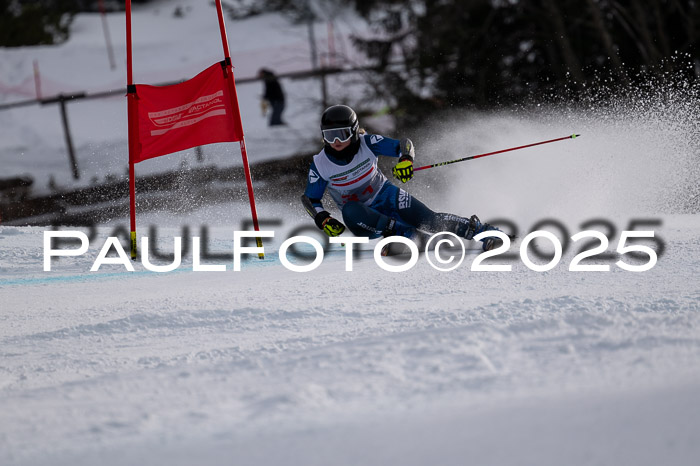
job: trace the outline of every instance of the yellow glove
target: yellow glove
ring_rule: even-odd
[[[397,163],[394,167],[392,171],[394,177],[405,183],[411,179],[412,179],[414,170],[413,169],[413,162],[410,160],[404,160]]]
[[[329,236],[333,237],[340,236],[345,230],[345,226],[339,221],[331,217],[324,222],[323,227],[323,231]]]
[[[329,236],[333,237],[340,236],[345,230],[345,226],[339,221],[330,216],[330,214],[326,211],[322,211],[316,215],[314,220],[317,226],[325,232]]]
[[[268,101],[263,99],[264,100],[261,100],[260,104],[262,116],[265,116],[267,112],[268,108]]]

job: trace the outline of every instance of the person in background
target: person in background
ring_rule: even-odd
[[[451,232],[470,241],[478,233],[498,229],[486,223],[482,223],[476,215],[466,218],[447,213],[436,213],[406,191],[392,184],[377,166],[378,155],[399,158],[392,171],[394,176],[404,184],[413,177],[414,146],[410,139],[397,140],[374,134],[366,134],[359,126],[359,121],[353,109],[344,105],[334,105],[325,110],[321,119],[321,128],[324,144],[323,149],[314,157],[309,170],[306,189],[302,197],[303,206],[319,228],[330,236],[340,236],[347,228],[355,235],[372,239],[391,236],[404,236],[420,244],[432,233]],[[324,207],[321,200],[327,189],[340,210],[344,224],[332,216]],[[501,239],[494,236],[481,239],[483,250],[489,250],[502,244]]]
[[[285,125],[281,118],[282,113],[285,107],[285,96],[282,87],[274,73],[270,69],[263,68],[258,71],[258,78],[262,79],[264,83],[264,94],[261,103],[263,114],[264,115],[268,112],[268,105],[271,109],[269,122],[269,126]]]

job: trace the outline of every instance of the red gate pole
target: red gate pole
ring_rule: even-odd
[[[238,121],[241,122],[240,113],[234,79],[224,19],[221,2],[221,0],[216,0],[216,4],[220,30],[226,65],[227,79],[232,100],[232,107],[238,117]],[[250,204],[253,223],[255,231],[260,231],[255,202],[251,176],[243,132],[241,123],[241,137],[240,146]],[[263,246],[261,237],[256,237],[256,243],[259,248]],[[264,259],[264,253],[258,253],[259,259]]]
[[[128,115],[128,135],[129,157],[129,180],[130,202],[130,232],[131,254],[132,261],[137,258],[136,220],[135,193],[135,176],[134,161],[138,152],[138,113],[136,89],[133,81],[132,62],[132,42],[131,19],[131,0],[126,0],[126,36],[127,58],[127,93]]]

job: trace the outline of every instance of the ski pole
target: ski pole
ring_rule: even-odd
[[[567,139],[574,139],[581,136],[580,134],[572,134],[572,135],[555,139],[539,142],[497,151],[482,154],[471,156],[449,161],[414,168],[414,171],[422,170],[454,163],[470,160],[506,152],[522,149],[539,145],[560,141]]]

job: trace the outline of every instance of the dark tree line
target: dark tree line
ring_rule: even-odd
[[[374,38],[355,38],[356,44],[384,70],[380,91],[394,96],[399,107],[426,111],[453,106],[491,107],[567,93],[567,97],[574,97],[586,89],[603,84],[609,87],[630,85],[669,72],[677,76],[682,73],[693,79],[699,67],[700,1],[694,0],[492,0],[353,0],[358,12],[374,26],[377,33]]]
[[[223,0],[224,8],[231,17],[240,18],[271,11],[282,12],[295,21],[305,21],[325,10],[351,5],[369,22],[375,32],[372,37],[355,37],[355,44],[373,60],[380,70],[377,93],[392,96],[397,110],[412,109],[404,113],[408,117],[447,107],[490,107],[561,95],[572,98],[595,86],[622,87],[669,74],[696,78],[700,67],[700,0],[352,0],[348,3],[338,0]],[[66,40],[72,15],[78,11],[97,11],[98,0],[0,0],[0,46],[50,44]],[[109,10],[123,9],[124,0],[103,0]],[[213,0],[201,3],[209,9]],[[144,4],[150,0],[132,0]]]
[[[10,47],[59,44],[69,38],[69,29],[75,14],[79,12],[99,12],[101,7],[107,11],[124,10],[125,0],[105,0],[101,3],[97,0],[0,0],[0,47]],[[146,3],[151,0],[132,0],[132,3]]]
[[[69,0],[63,2],[44,0],[40,1],[14,0],[0,0],[0,46],[11,47],[30,45],[47,45],[63,41],[69,36],[69,29],[75,9],[75,4]]]

